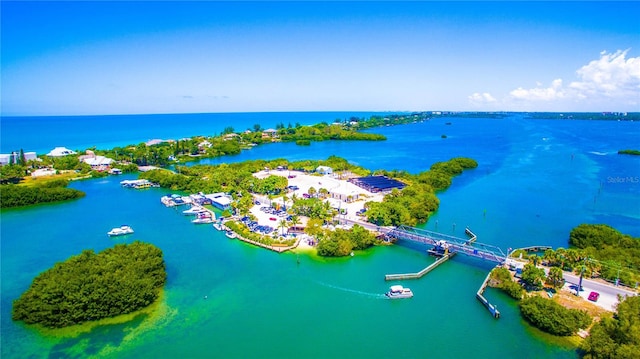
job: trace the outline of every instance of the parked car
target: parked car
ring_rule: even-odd
[[[589,300],[595,302],[597,302],[598,299],[600,294],[597,292],[593,291],[589,294],[588,299]]]

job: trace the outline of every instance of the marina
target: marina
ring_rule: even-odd
[[[346,357],[397,357],[400,350],[410,357],[453,358],[521,357],[523,347],[530,358],[572,359],[577,356],[572,348],[547,341],[521,320],[516,302],[489,287],[482,294],[501,314],[498,322],[474,298],[489,269],[499,262],[460,255],[408,285],[415,296],[410,300],[381,300],[391,284],[383,279],[392,267],[398,273],[416,272],[430,264],[426,249],[433,247],[415,241],[415,246],[381,246],[344,258],[319,258],[311,254],[265,251],[257,244],[243,245],[209,226],[194,225],[182,213],[188,205],[165,208],[158,199],[174,192],[159,187],[134,192],[120,189],[120,179],[136,179],[131,173],[94,180],[76,181],[69,186],[87,193],[86,197],[74,202],[4,211],[2,215],[3,260],[2,283],[2,358],[84,357],[89,352],[103,358],[180,357],[187,353],[197,358],[211,356],[212,345],[220,357],[282,357],[289,353],[308,358]],[[626,164],[635,158],[589,155],[594,146],[621,148],[639,134],[627,124],[599,121],[540,121],[545,128],[531,131],[532,121],[520,118],[500,120],[501,128],[493,127],[497,120],[477,119],[456,119],[447,140],[434,143],[414,135],[444,124],[433,120],[417,125],[384,127],[391,150],[380,148],[381,143],[347,143],[332,140],[303,147],[290,144],[256,147],[251,154],[222,158],[221,163],[256,158],[317,158],[348,150],[349,159],[373,168],[396,168],[418,173],[433,162],[411,157],[432,148],[434,161],[448,159],[453,152],[465,147],[480,163],[479,169],[455,179],[450,189],[438,194],[442,204],[423,229],[468,240],[462,233],[467,225],[478,237],[478,241],[504,248],[519,248],[543,244],[555,247],[567,246],[567,229],[584,221],[609,224],[637,237],[637,220],[630,220],[636,208],[624,204],[637,197],[637,186],[606,183],[608,173],[624,173]],[[56,262],[89,247],[98,251],[114,244],[103,237],[108,229],[123,222],[133,227],[136,239],[154,243],[164,251],[169,274],[165,296],[153,315],[123,324],[105,326],[68,338],[45,340],[33,331],[11,321],[10,302],[24,291],[30,279]],[[332,346],[310,346],[308,340],[273,341],[274,321],[282,328],[299,328],[320,333],[331,333]],[[368,342],[384,327],[401,319],[404,325],[385,332],[385,340],[363,347],[353,345],[354,341]],[[335,321],[313,321],[299,312],[322,318],[355,318],[336,328]],[[413,339],[415,333],[440,339],[439,345],[425,347],[423,341]],[[539,149],[541,131],[545,137],[555,138],[555,150]],[[542,201],[539,188],[546,188],[547,182],[541,176],[521,176],[525,173],[543,173],[552,184]],[[99,221],[69,221],[69,218],[86,218],[88,213],[100,214]],[[598,194],[602,177],[605,182],[595,207],[592,195],[584,201],[584,193]],[[52,241],[51,228],[64,234],[65,241]],[[428,310],[424,308],[455,308],[460,315],[452,317],[450,311]],[[524,163],[518,154],[535,148]],[[565,137],[571,131],[580,131],[581,137]],[[486,150],[505,141],[500,150]],[[466,335],[467,328],[474,328],[472,335]],[[459,345],[462,334],[466,345]]]

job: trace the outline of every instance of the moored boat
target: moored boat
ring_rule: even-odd
[[[213,222],[213,219],[210,217],[199,217],[191,221],[192,223],[197,224],[209,224]]]
[[[384,294],[390,299],[394,299],[409,298],[413,297],[413,294],[411,290],[400,285],[395,285],[391,286],[389,291]]]
[[[106,233],[110,236],[119,236],[134,233],[133,229],[130,226],[126,225],[122,225],[122,226],[114,228],[110,231]]]
[[[229,237],[228,238],[232,239],[236,238],[236,234],[232,231],[231,230],[227,230],[226,232],[225,230],[225,236]]]
[[[213,227],[217,230],[220,231],[222,230],[222,226],[221,223],[216,221],[216,222],[213,223]]]
[[[209,224],[213,222],[214,221],[210,212],[206,211],[197,214],[197,218],[191,221],[192,223],[197,224]]]
[[[203,207],[197,205],[193,205],[192,207],[181,212],[185,215],[197,215],[201,213],[207,212],[207,210]]]

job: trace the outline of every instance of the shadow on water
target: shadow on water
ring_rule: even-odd
[[[89,332],[81,334],[73,338],[63,340],[52,347],[48,357],[51,358],[83,358],[89,356],[100,356],[100,351],[107,347],[119,347],[129,332],[139,326],[148,316],[148,314],[142,313],[126,323],[100,326],[95,328]]]

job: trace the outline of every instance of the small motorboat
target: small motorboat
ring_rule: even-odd
[[[197,218],[191,221],[192,223],[197,224],[208,224],[213,223],[213,219],[209,216],[198,216]]]
[[[226,236],[231,239],[233,239],[237,237],[237,235],[232,231],[228,230],[226,231],[225,232],[225,236]]]
[[[207,210],[203,207],[196,205],[195,205],[190,208],[181,212],[185,215],[196,215],[207,212]]]
[[[122,226],[114,228],[108,232],[106,233],[110,236],[119,236],[134,233],[133,229],[130,226],[126,225],[122,225]]]
[[[391,286],[389,291],[384,294],[390,299],[410,298],[414,296],[411,290],[400,285],[394,285],[392,286]]]

